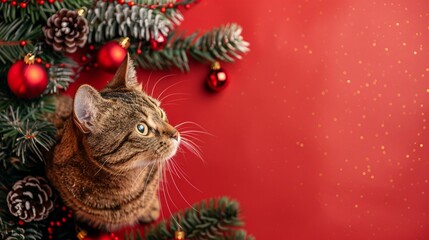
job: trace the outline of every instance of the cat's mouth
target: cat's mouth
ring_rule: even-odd
[[[162,145],[157,148],[155,152],[155,156],[156,155],[158,159],[156,160],[163,162],[163,161],[167,161],[173,157],[176,153],[178,149],[180,142],[180,136],[176,137],[178,138],[172,139],[170,140],[168,144]]]

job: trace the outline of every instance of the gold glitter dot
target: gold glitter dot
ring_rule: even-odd
[[[422,149],[424,145],[422,144],[419,145]]]
[[[358,208],[358,204],[355,204],[354,207],[357,208]]]

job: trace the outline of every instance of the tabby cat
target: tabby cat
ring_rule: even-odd
[[[131,225],[140,221],[148,222],[157,219],[161,210],[157,194],[157,188],[159,184],[158,173],[163,164],[171,158],[177,151],[180,140],[179,132],[169,124],[165,113],[160,107],[160,102],[147,95],[142,89],[136,78],[136,73],[132,62],[128,55],[110,83],[100,92],[88,85],[82,85],[75,95],[73,112],[64,124],[61,140],[54,150],[54,155],[47,165],[47,176],[57,190],[68,207],[74,211],[77,218],[95,227],[101,228],[112,231],[126,225]]]

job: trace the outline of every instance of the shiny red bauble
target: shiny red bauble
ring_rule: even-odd
[[[123,47],[116,41],[112,41],[107,43],[100,48],[98,52],[97,58],[97,62],[102,69],[106,71],[111,73],[115,73],[118,68],[127,55],[127,50]]]
[[[45,69],[42,65],[36,64],[26,64],[23,59],[14,63],[9,69],[7,77],[8,85],[10,89],[17,97],[29,99],[35,98],[40,96],[45,90],[48,84],[48,75]]]
[[[167,37],[159,33],[157,38],[151,37],[150,40],[150,46],[152,50],[159,51],[164,49],[167,43]]]
[[[226,88],[229,82],[228,81],[228,77],[224,69],[220,68],[210,70],[209,75],[206,82],[207,82],[208,87],[212,90],[218,92]]]

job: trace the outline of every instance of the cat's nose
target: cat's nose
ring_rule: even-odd
[[[179,141],[180,135],[178,131],[174,131],[170,136],[170,138],[172,138],[176,140],[177,141]]]

